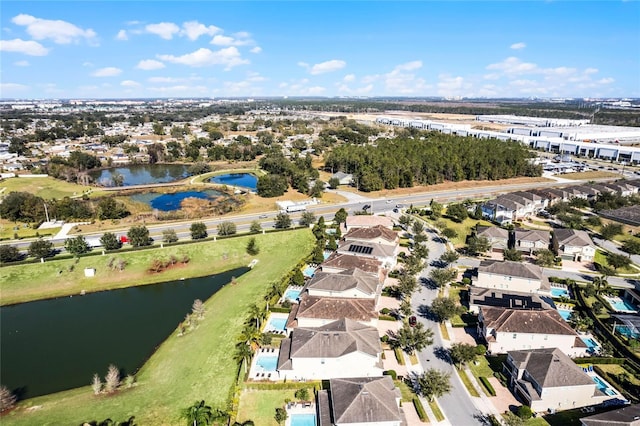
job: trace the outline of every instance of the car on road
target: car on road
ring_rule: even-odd
[[[387,205],[388,204],[391,204],[393,202],[390,200],[386,200]]]
[[[395,213],[399,213],[399,210],[396,208],[394,208],[393,211]]]
[[[366,204],[362,206],[362,210],[367,210],[371,208],[371,205],[370,204]]]
[[[258,217],[261,219],[267,218],[269,216],[265,214],[262,214]]]
[[[409,324],[411,327],[415,327],[417,323],[417,319],[416,316],[410,316],[409,319]]]

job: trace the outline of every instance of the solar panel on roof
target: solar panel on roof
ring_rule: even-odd
[[[372,253],[373,249],[372,247],[368,247],[359,245],[352,245],[354,244],[350,245],[348,251],[360,254],[365,254],[367,255]]]

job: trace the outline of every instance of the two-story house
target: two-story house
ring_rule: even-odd
[[[491,246],[491,251],[501,253],[509,248],[509,230],[495,226],[477,226],[476,231],[476,237],[485,237]]]
[[[531,293],[535,292],[545,294],[549,294],[550,290],[550,285],[547,277],[544,276],[542,268],[536,265],[512,261],[485,260],[481,262],[477,269],[477,275],[473,277],[473,285],[477,287],[498,289],[508,291],[523,293]]]
[[[555,229],[553,232],[553,236],[556,240],[558,245],[560,258],[578,262],[592,262],[595,256],[596,247],[586,231],[571,229]]]
[[[550,235],[548,231],[542,230],[514,229],[514,248],[520,251],[531,255],[537,251],[543,249],[549,249]]]

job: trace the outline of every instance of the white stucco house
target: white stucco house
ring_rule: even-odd
[[[479,310],[477,330],[479,335],[487,342],[487,348],[489,352],[498,354],[516,350],[540,349],[545,348],[557,348],[569,356],[573,357],[588,356],[588,347],[565,320],[560,315],[555,309],[543,310],[514,309],[488,306],[480,306]]]
[[[302,292],[307,292],[310,296],[348,298],[377,299],[380,293],[382,284],[378,278],[357,268],[336,273],[322,272],[316,272],[313,278],[307,282]]]
[[[484,288],[491,288],[516,292],[521,293],[533,293],[550,294],[550,284],[541,267],[536,265],[512,261],[508,261],[486,260],[481,262],[477,269],[477,276],[474,276],[472,280],[473,286]]]
[[[595,256],[596,247],[586,231],[571,229],[556,229],[553,234],[558,243],[559,253],[558,253],[562,259],[580,262],[592,262]]]
[[[352,377],[382,377],[383,368],[381,356],[382,350],[378,332],[376,328],[364,325],[348,319],[342,319],[320,327],[301,327],[294,329],[289,337],[282,340],[278,357],[277,368],[280,379],[301,380],[301,379],[318,380]]]
[[[535,412],[573,409],[602,403],[619,395],[607,395],[598,389],[594,380],[558,348],[545,348],[532,350],[510,351],[503,366],[503,371],[509,377],[509,386],[516,397],[524,401]]]

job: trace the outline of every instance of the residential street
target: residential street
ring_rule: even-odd
[[[419,353],[419,360],[424,369],[435,368],[451,374],[452,391],[438,399],[439,404],[447,420],[439,424],[464,425],[473,425],[481,423],[478,417],[482,412],[475,406],[475,402],[470,396],[454,370],[453,365],[449,363],[443,355],[443,341],[438,323],[421,315],[418,315],[419,321],[434,331],[434,344],[428,347]],[[412,295],[412,306],[417,313],[422,312],[423,306],[430,305],[432,300],[438,295],[438,290],[423,285]],[[427,264],[439,258],[446,250],[446,244],[433,240],[438,238],[434,232],[428,232],[429,240],[429,255]],[[420,274],[419,279],[426,281],[432,267],[428,266]]]

